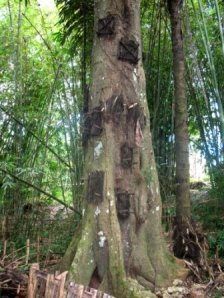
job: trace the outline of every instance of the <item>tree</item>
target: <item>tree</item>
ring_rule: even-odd
[[[84,217],[78,232],[79,236],[75,235],[65,255],[61,265],[61,270],[70,268],[70,278],[81,284],[90,284],[94,280],[102,290],[112,293],[117,297],[155,297],[150,291],[142,292],[144,288],[151,289],[168,284],[178,271],[178,266],[175,260],[168,252],[162,235],[161,222],[161,205],[158,180],[151,141],[149,115],[146,98],[144,72],[142,67],[140,25],[139,18],[140,0],[132,1],[117,0],[112,2],[108,1],[95,1],[94,28],[94,40],[92,60],[92,83],[88,103],[85,108],[84,144],[86,144],[85,171],[85,206],[83,210]]]
[[[175,146],[176,168],[176,209],[177,225],[180,230],[186,229],[186,224],[190,218],[191,214],[190,207],[189,182],[189,142],[187,120],[188,122],[187,100],[186,93],[185,70],[185,65],[182,30],[181,17],[182,1],[178,0],[168,0],[168,7],[170,15],[172,38],[173,60],[174,89],[175,105]]]

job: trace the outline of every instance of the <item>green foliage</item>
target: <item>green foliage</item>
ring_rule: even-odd
[[[224,226],[223,222],[224,212],[223,213],[224,207],[224,178],[223,180],[224,174],[224,164],[220,164],[214,168],[213,171],[214,186],[210,192],[211,199],[215,201],[214,213],[213,217],[215,217],[210,223],[210,225],[212,225],[214,229],[214,234],[210,235],[209,238],[210,250],[212,254],[218,253],[220,257],[224,258]]]
[[[220,230],[218,230],[213,234],[209,235],[208,240],[210,252],[211,255],[215,255],[218,251],[219,256],[223,258],[224,258],[224,229]]]
[[[217,198],[219,202],[220,207],[224,207],[224,178],[223,180],[224,174],[224,163],[220,163],[220,164],[213,168],[213,174],[214,186],[212,190],[211,189],[211,194],[212,196]]]
[[[56,35],[57,39],[64,44],[67,39],[71,40],[71,49],[73,53],[75,51],[82,46],[84,42],[90,50],[93,38],[94,14],[94,0],[72,0],[68,1],[60,0],[56,0],[56,3],[59,9],[60,23],[63,24],[63,31],[59,31]]]
[[[214,298],[222,298],[223,296],[223,290],[219,289],[221,290],[218,289],[215,289],[212,294]]]
[[[215,183],[211,190],[207,191],[208,192],[204,191],[204,196],[202,196],[193,200],[192,205],[193,211],[193,215],[197,221],[200,221],[208,234],[209,252],[210,256],[214,256],[217,252],[219,257],[224,258],[224,220],[223,222],[224,214],[224,194],[223,171],[224,168],[222,163],[213,169],[213,175]]]
[[[1,186],[4,191],[6,191],[8,188],[11,189],[15,186],[15,184],[11,176],[7,175],[2,179],[2,186]]]

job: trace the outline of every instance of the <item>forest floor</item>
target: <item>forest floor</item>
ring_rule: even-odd
[[[165,298],[207,298],[211,297],[218,298],[224,297],[224,261],[216,256],[212,258],[207,258],[207,254],[204,254],[204,258],[202,264],[195,264],[189,261],[184,261],[186,266],[189,270],[189,274],[185,281],[176,279],[168,288],[155,290],[158,298]],[[5,298],[17,297],[18,298],[26,297],[29,271],[29,265],[33,262],[30,260],[28,265],[24,267],[24,264],[27,260],[26,256],[19,256],[24,260],[21,262],[15,262],[12,258],[2,259],[0,257],[0,297]],[[192,201],[193,205],[204,204],[209,200],[208,190],[203,188],[202,189],[195,187],[191,192]],[[58,207],[54,207],[46,210],[52,220],[57,219],[60,212],[60,220],[68,218],[70,214],[65,212]],[[56,265],[60,258],[56,255],[52,254],[52,258],[48,260],[50,262],[41,265],[42,270],[46,272],[52,264]],[[172,232],[166,234],[169,248],[172,250]]]
[[[192,276],[189,276],[186,281],[178,280],[179,279],[174,280],[173,285],[168,287],[167,289],[162,289],[156,293],[157,297],[164,298],[210,298],[208,297],[220,298],[224,297],[224,273],[217,273],[217,277],[213,280],[208,281],[207,279],[203,280],[200,280],[200,282],[196,282],[192,280]]]
[[[195,269],[197,272],[197,266],[192,264],[187,264],[185,265],[192,269],[189,271],[189,275],[185,281],[177,279],[168,288],[164,288],[157,290],[155,294],[156,294],[158,298],[207,298],[211,297],[218,298],[224,297],[224,272],[220,272],[220,270],[214,273],[214,279],[209,279],[202,275],[201,278],[199,270],[197,273],[197,278],[195,275]],[[28,272],[23,272],[19,270],[19,268],[11,270],[7,269],[1,268],[0,273],[0,298],[23,298],[27,297],[28,279]],[[46,269],[43,273],[46,273]]]

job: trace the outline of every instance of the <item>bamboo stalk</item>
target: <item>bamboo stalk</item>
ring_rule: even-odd
[[[6,233],[6,217],[4,214],[2,221],[2,235],[3,247],[3,251],[2,258],[4,259],[6,255],[7,244]]]
[[[26,244],[26,258],[25,263],[27,266],[29,262],[30,250],[30,241],[31,240],[27,239]]]
[[[197,16],[197,19],[198,23],[202,36],[203,41],[207,55],[208,60],[209,62],[210,70],[212,75],[213,81],[214,91],[216,98],[218,106],[220,117],[219,115],[220,123],[220,129],[221,137],[224,144],[224,114],[222,102],[218,86],[217,77],[216,75],[214,62],[212,54],[210,45],[208,32],[207,28],[207,24],[205,20],[204,13],[201,0],[198,0],[199,8],[202,22],[202,26]],[[192,6],[194,10],[196,15],[197,15],[193,1],[191,0]],[[203,25],[203,30],[202,28]],[[204,29],[204,34],[203,32]]]
[[[37,252],[37,263],[39,263],[40,259],[40,238],[38,234],[37,240],[37,244],[36,248]]]
[[[12,249],[12,259],[14,262],[15,256],[15,244],[13,241],[11,245]]]
[[[222,52],[224,57],[224,37],[223,30],[223,26],[220,14],[219,5],[217,0],[215,0],[216,11],[219,27],[220,35],[222,47]]]
[[[35,263],[37,264],[32,264],[31,268],[30,266],[29,280],[28,285],[28,289],[27,298],[35,298],[36,296],[36,288],[37,284],[36,271],[39,270],[39,264]]]
[[[3,261],[7,253],[7,240],[4,240],[3,249],[3,257],[2,255]]]

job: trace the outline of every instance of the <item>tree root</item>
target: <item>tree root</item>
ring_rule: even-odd
[[[138,281],[130,278],[128,278],[123,282],[123,286],[121,282],[119,297],[122,298],[128,298],[126,297],[135,298],[143,298],[141,297],[148,298],[156,298],[156,295],[154,294],[149,290],[147,290],[137,282]]]

